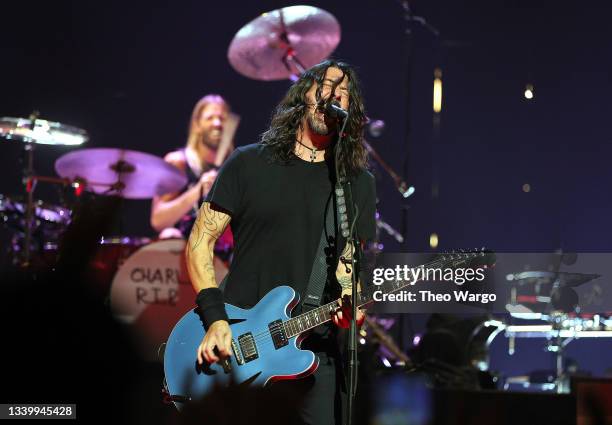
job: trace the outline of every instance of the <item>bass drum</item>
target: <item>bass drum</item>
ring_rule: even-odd
[[[116,236],[112,237],[103,237],[99,243],[98,248],[93,258],[90,262],[88,270],[88,278],[89,288],[96,297],[101,300],[107,305],[110,294],[111,285],[115,275],[121,266],[131,255],[142,247],[150,243],[152,239],[145,237],[123,236]]]
[[[195,307],[195,292],[189,280],[184,253],[186,241],[182,239],[165,239],[145,245],[131,255],[119,268],[113,279],[110,295],[110,304],[113,316],[126,325],[133,336],[144,359],[150,361],[162,361],[159,351],[175,325],[184,314]],[[228,265],[215,255],[214,264],[217,282],[221,282],[228,272]]]

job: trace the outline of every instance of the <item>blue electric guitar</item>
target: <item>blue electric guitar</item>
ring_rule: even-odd
[[[226,362],[211,364],[197,365],[196,351],[205,334],[201,320],[195,310],[190,311],[176,324],[168,339],[164,356],[164,367],[167,393],[180,411],[185,402],[203,397],[216,385],[226,385],[231,382],[262,386],[272,381],[307,377],[318,368],[318,358],[313,352],[299,349],[300,343],[311,329],[330,320],[333,313],[340,308],[339,299],[292,318],[289,314],[299,301],[299,295],[289,286],[279,286],[272,290],[251,309],[242,309],[229,304],[225,305],[232,333],[231,349],[233,354]],[[457,267],[471,260],[485,256],[484,250],[478,252],[446,254],[424,267]],[[357,305],[361,307],[372,302],[374,291],[394,292],[408,285],[407,281],[396,281],[369,287],[361,291]]]

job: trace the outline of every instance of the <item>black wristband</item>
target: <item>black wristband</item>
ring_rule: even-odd
[[[198,312],[205,328],[208,329],[211,324],[218,320],[224,320],[230,322],[226,312],[223,300],[223,292],[218,288],[207,288],[201,290],[196,297],[196,303],[198,306]]]

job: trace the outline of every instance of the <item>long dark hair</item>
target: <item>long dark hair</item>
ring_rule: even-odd
[[[294,151],[298,132],[301,128],[303,118],[308,109],[306,101],[306,94],[315,81],[321,89],[327,68],[332,67],[340,69],[348,80],[349,100],[348,118],[342,143],[343,147],[339,153],[342,173],[349,177],[355,176],[358,172],[366,167],[367,161],[367,152],[362,142],[365,119],[365,114],[362,95],[358,79],[355,72],[348,64],[334,60],[326,60],[305,71],[290,88],[273,113],[269,129],[262,134],[261,143],[268,146],[272,149],[272,159],[282,163],[286,163],[296,158]]]

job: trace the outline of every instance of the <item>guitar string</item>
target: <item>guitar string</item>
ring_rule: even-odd
[[[268,343],[273,342],[272,335],[269,329],[262,332],[258,331],[255,331],[259,333],[253,336],[255,342],[263,347]],[[300,331],[297,326],[298,333],[291,336],[292,337],[287,337],[287,340],[296,337],[305,332],[331,320],[331,313],[330,316],[325,319],[325,321],[320,322],[313,326]],[[294,333],[292,332],[287,332],[288,330],[285,326],[289,321],[295,318],[291,318],[281,323],[285,329],[287,333]],[[337,300],[320,307],[318,308],[330,306],[335,303],[337,303]],[[296,316],[296,318],[301,316]]]
[[[253,337],[254,342],[259,342],[263,344],[269,342],[273,342],[271,334],[269,329],[265,330],[254,331],[259,333],[256,333]],[[443,257],[443,258],[425,264],[418,267],[432,267],[437,263],[441,263],[440,265],[447,263],[451,264],[455,261],[460,259],[451,258],[447,259]],[[298,333],[288,338],[289,339],[299,335],[319,325],[331,320],[331,316],[323,322],[321,322],[314,326],[307,328],[303,330],[299,330],[299,321],[297,321],[298,325]],[[282,325],[284,325],[290,321],[302,317],[304,317],[312,312],[308,313],[303,313],[295,317],[282,322]],[[330,306],[330,305],[338,302],[336,300],[318,308],[317,309]],[[388,292],[393,292],[408,285],[405,285]],[[470,258],[468,257],[462,259],[463,261]],[[394,283],[403,282],[405,281],[395,281]]]
[[[255,335],[253,338],[255,343],[256,343],[263,348],[274,342],[269,329]],[[299,336],[305,332],[331,320],[331,314],[325,321],[318,323],[314,326],[308,326],[306,329],[300,330],[300,323],[298,320],[296,326],[298,333],[286,338],[288,339]],[[284,325],[290,321],[301,317],[304,318],[309,314],[313,314],[312,312],[323,308],[323,311],[332,304],[339,302],[336,300],[330,303],[313,310],[307,313],[303,313],[282,323]],[[442,265],[446,262],[453,262],[445,259],[441,259],[422,265],[424,266],[431,267],[438,262]],[[398,288],[391,287],[393,289],[388,292],[393,292],[407,285],[405,285]],[[406,281],[400,281],[398,280],[392,284],[403,283]],[[315,323],[317,320],[316,316],[319,313],[315,313]],[[367,294],[369,299],[369,294]]]
[[[269,329],[264,330],[258,329],[253,337],[254,342],[261,342],[263,347],[263,343],[269,342],[273,342],[271,333]],[[433,267],[436,263],[440,263],[439,267],[445,263],[451,264],[456,261],[461,259],[458,258],[451,258],[447,259],[443,257],[443,258],[431,262],[417,267]],[[316,325],[312,327],[309,327],[292,336],[287,338],[288,339],[292,338],[301,334],[330,320],[331,320],[331,316],[323,322],[321,322]],[[284,325],[290,321],[302,317],[304,317],[312,312],[303,313],[293,318],[291,318],[281,323],[285,327]],[[323,306],[316,308],[320,309],[323,307],[327,307],[333,304],[339,302],[336,300]],[[408,285],[403,286],[398,288],[389,292],[393,292]],[[466,257],[461,260],[463,261],[470,259],[470,257]],[[393,283],[406,282],[404,281],[400,281],[398,280]],[[295,321],[297,322],[299,326],[299,321]],[[475,254],[472,258],[475,258]],[[367,288],[372,288],[371,286]],[[299,327],[297,328],[299,331]]]
[[[256,346],[257,351],[267,348],[270,344],[275,342],[274,341],[269,329],[254,335],[253,340]],[[445,263],[451,264],[460,258],[453,258],[447,259],[443,257],[443,258],[424,264],[423,266],[431,267],[438,263],[440,267]],[[298,325],[298,333],[286,338],[288,340],[294,337],[298,337],[305,332],[331,320],[331,315],[326,320],[302,330],[301,331]],[[286,325],[290,320],[305,316],[312,313],[312,311],[307,313],[303,313],[295,317],[281,323],[287,332]],[[333,303],[339,308],[338,299],[332,302],[318,308],[316,309],[330,308]],[[387,292],[394,292],[408,285],[404,285],[397,288],[392,287],[393,289]],[[406,282],[398,280],[399,281],[394,281],[392,285]],[[464,257],[461,262],[471,258],[469,257]],[[369,301],[363,304],[364,305],[372,301],[370,298]],[[473,255],[471,259],[475,258],[477,256]],[[367,294],[369,298],[372,294]],[[360,296],[364,294],[361,292]]]
[[[262,332],[258,331],[253,338],[254,342],[263,348],[273,342],[272,335],[269,329]],[[287,338],[288,339],[298,336],[307,331],[332,319],[330,314],[330,317],[314,326],[310,326],[300,331],[300,322],[298,321],[296,326],[297,326],[298,333]],[[423,265],[430,267],[438,263],[441,265],[447,262],[451,263],[459,259],[449,259],[443,258]],[[312,312],[305,313],[281,323],[287,332],[287,330],[285,326],[289,321],[300,317],[305,318],[307,314],[312,314]],[[337,300],[318,308],[319,309],[323,308],[323,312],[332,304],[337,303]],[[408,285],[404,285],[397,288],[393,286],[391,292],[398,290]],[[399,283],[403,283],[406,281],[395,281],[392,285]],[[315,322],[318,320],[315,316]]]

